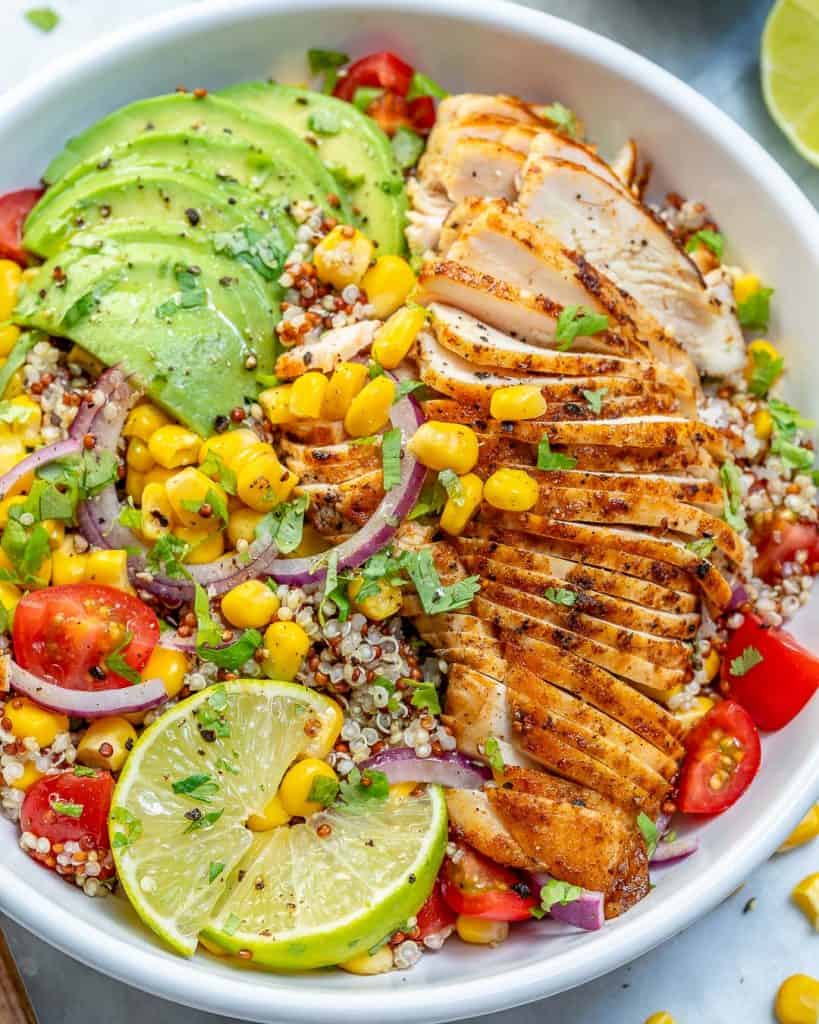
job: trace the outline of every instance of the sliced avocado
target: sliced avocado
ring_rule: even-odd
[[[354,221],[378,247],[378,253],[401,253],[405,250],[404,229],[407,203],[402,173],[395,159],[389,140],[375,122],[349,103],[320,93],[276,83],[250,82],[235,84],[217,94],[274,123],[285,126],[301,137],[315,140],[323,164],[334,172],[341,190],[349,192],[354,210]]]
[[[154,222],[180,225],[187,234],[207,236],[219,232],[228,231],[245,224],[263,231],[273,215],[278,223],[285,220],[285,214],[260,208],[257,195],[245,188],[172,167],[150,166],[135,168],[112,167],[82,176],[69,187],[50,189],[33,210],[26,221],[23,242],[28,251],[47,258],[53,255],[78,231],[104,224]]]
[[[122,230],[108,229],[78,234],[57,258],[48,261],[20,288],[14,322],[71,339],[108,365],[121,364],[141,381],[153,399],[202,435],[212,432],[215,418],[254,399],[259,389],[255,374],[273,371],[273,329],[278,316],[275,286],[252,265],[269,251],[239,244],[243,229],[217,238],[214,245],[199,244],[156,226]]]
[[[55,183],[80,163],[93,158],[104,165],[114,146],[141,138],[153,132],[162,133],[204,134],[238,140],[251,144],[277,163],[290,166],[297,175],[300,186],[308,186],[310,192],[293,195],[291,199],[309,199],[344,219],[347,209],[336,210],[328,201],[328,194],[338,194],[338,187],[333,177],[323,165],[316,150],[287,128],[254,115],[226,100],[211,96],[199,98],[187,93],[174,93],[138,101],[111,113],[81,134],[71,139],[45,171],[44,180],[49,184]]]

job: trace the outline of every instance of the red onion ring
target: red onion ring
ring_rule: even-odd
[[[592,931],[600,929],[603,925],[605,920],[604,910],[605,904],[604,893],[596,891],[590,891],[584,889],[580,897],[566,904],[557,903],[553,904],[549,912],[551,918],[584,930]],[[536,873],[532,875],[537,895],[541,888],[553,880],[552,876],[546,873]]]
[[[81,441],[70,438],[40,448],[33,452],[0,477],[0,498],[4,497],[20,479],[29,473],[44,465],[56,460],[78,454],[82,448]]]
[[[40,678],[24,669],[9,657],[4,657],[0,663],[0,675],[7,678],[15,690],[25,695],[38,704],[51,710],[76,718],[91,719],[142,711],[155,707],[168,699],[168,694],[161,679],[153,679],[131,686],[114,689],[91,691],[68,689]]]
[[[726,612],[732,612],[738,609],[749,600],[747,591],[742,584],[738,584],[733,587],[730,600],[726,608]]]
[[[650,861],[651,865],[666,865],[685,858],[696,852],[699,847],[699,840],[697,836],[687,836],[674,839],[670,842],[662,841],[658,842]]]
[[[490,770],[485,766],[474,762],[461,753],[451,752],[425,758],[419,757],[413,749],[408,747],[393,747],[385,750],[361,763],[360,768],[382,771],[390,783],[413,782],[438,784],[448,788],[479,789],[491,776]]]

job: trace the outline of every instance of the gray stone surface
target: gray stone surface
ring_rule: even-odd
[[[819,848],[816,844],[764,864],[739,892],[689,930],[629,966],[574,991],[534,1005],[494,1016],[496,1024],[639,1024],[655,1010],[671,1011],[679,1024],[761,1024],[772,1021],[771,1003],[780,980],[794,972],[819,973],[819,939],[789,902],[789,891],[804,875],[819,869]],[[666,0],[541,0],[530,5],[584,25],[617,40],[661,64],[702,92],[748,129],[776,157],[815,202],[819,201],[819,172],[794,153],[765,113],[758,83],[758,43],[769,0],[691,0],[674,4]],[[42,1024],[78,1024],[95,1020],[116,1023],[152,1020],[160,1024],[227,1024],[227,1020],[174,1006],[111,981],[61,955],[10,922],[1,921],[16,956]],[[51,0],[63,19],[57,30],[46,37],[25,23],[22,13],[34,0],[0,0],[0,92],[50,59],[87,42],[93,35],[178,5],[177,0]],[[742,913],[750,897],[757,899],[753,912]]]

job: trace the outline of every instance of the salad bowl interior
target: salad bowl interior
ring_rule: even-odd
[[[562,21],[493,0],[402,0],[386,3],[291,0],[228,0],[178,11],[112,37],[38,75],[0,101],[0,192],[32,184],[68,137],[122,104],[183,85],[218,88],[236,81],[271,76],[296,83],[305,79],[307,47],[336,48],[357,55],[384,48],[395,50],[453,91],[505,92],[543,103],[557,99],[578,112],[606,156],[632,136],[653,165],[650,193],[657,197],[669,190],[707,202],[727,239],[729,262],[739,262],[777,290],[771,332],[785,356],[788,373],[787,397],[807,415],[819,419],[819,349],[812,343],[818,312],[819,228],[815,211],[779,167],[744,133],[707,102],[660,69],[611,42]],[[141,924],[123,899],[89,900],[24,856],[11,823],[0,822],[0,908],[44,939],[95,968],[142,989],[225,1016],[262,1021],[449,1020],[508,1008],[577,985],[616,967],[676,933],[731,892],[777,846],[819,789],[819,704],[814,700],[789,727],[763,739],[763,766],[746,798],[720,818],[684,828],[698,833],[700,850],[686,861],[654,872],[655,890],[633,910],[593,934],[568,933],[551,923],[532,922],[497,949],[481,951],[453,942],[409,972],[362,979],[339,971],[287,976],[238,969],[207,955],[186,961],[165,950]],[[817,649],[818,598],[807,605],[791,626],[798,639]]]

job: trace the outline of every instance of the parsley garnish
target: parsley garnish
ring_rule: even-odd
[[[171,783],[174,794],[187,796],[194,800],[209,803],[219,790],[219,784],[212,780],[210,775],[206,773],[197,773]]]
[[[387,431],[382,435],[381,448],[383,475],[383,488],[386,493],[400,482],[401,474],[401,449],[402,435],[400,429],[394,428]]]
[[[403,126],[399,126],[392,138],[391,143],[394,156],[398,164],[402,169],[406,170],[414,166],[423,152],[425,143],[419,134]]]
[[[139,684],[142,680],[139,672],[128,663],[123,656],[123,652],[133,640],[133,633],[126,631],[124,636],[120,643],[104,657],[104,663],[107,670],[126,680],[133,685]]]
[[[556,903],[564,906],[581,898],[583,891],[581,887],[555,879],[550,879],[540,890],[540,906],[532,909],[532,916],[539,919],[549,913]]]
[[[335,800],[339,791],[339,783],[334,779],[324,776],[318,776],[314,777],[308,797],[308,802],[317,803],[324,807],[330,806]]]
[[[433,682],[427,681],[423,681],[415,683],[411,699],[411,704],[415,707],[424,710],[429,710],[433,715],[437,715],[441,713],[441,709],[438,692]]]
[[[737,305],[737,315],[741,326],[750,329],[767,329],[770,317],[770,299],[774,292],[773,288],[761,288]]]
[[[600,414],[604,397],[608,394],[608,388],[603,387],[597,390],[582,390],[582,395],[586,400],[592,411],[596,415]]]
[[[743,676],[758,664],[762,663],[764,659],[759,650],[752,646],[747,646],[737,658],[732,659],[729,669],[730,675],[735,677],[739,677]]]
[[[650,860],[654,853],[659,839],[659,831],[654,821],[643,812],[639,812],[637,819],[637,824],[645,844],[648,858]]]
[[[751,376],[748,382],[748,389],[750,393],[758,397],[764,397],[783,371],[784,357],[773,357],[767,350],[751,348],[750,353],[752,360],[752,367]]]
[[[35,27],[41,31],[47,33],[52,31],[59,23],[59,16],[51,7],[41,7],[39,8],[31,8],[24,12],[25,18]]]
[[[499,742],[495,736],[489,736],[484,743],[484,754],[492,770],[497,776],[504,772],[505,766]]]
[[[366,812],[372,805],[383,803],[389,798],[389,783],[385,773],[371,769],[365,769],[363,773],[355,766],[350,772],[345,780],[339,784],[339,795],[344,804],[347,811],[354,813]]]
[[[57,798],[52,798],[49,803],[52,810],[59,815],[76,819],[81,818],[85,805],[69,801],[64,801]]]
[[[715,540],[710,537],[704,537],[687,543],[686,548],[690,550],[699,558],[703,559],[708,558],[713,551],[715,546]]]
[[[217,811],[213,811],[193,817],[189,817],[189,823],[183,833],[186,834],[196,831],[202,831],[210,829],[221,817],[224,812],[224,807]],[[186,816],[193,815],[193,812],[188,812]]]
[[[123,848],[133,844],[143,834],[143,827],[142,822],[124,807],[113,807],[110,813],[111,820],[125,826],[125,831],[115,831],[112,840],[112,847],[117,848]]]
[[[609,323],[608,316],[597,314],[580,305],[568,305],[561,312],[558,318],[555,334],[555,339],[560,343],[557,347],[557,351],[565,351],[571,347],[578,336],[587,337],[607,330]]]
[[[554,124],[558,130],[562,132],[571,138],[575,138],[577,131],[577,125],[575,113],[559,102],[553,102],[552,104],[539,110],[540,115]]]
[[[577,594],[571,590],[563,588],[557,588],[549,587],[544,592],[544,596],[553,603],[569,607],[573,606],[576,602],[577,598]]]
[[[720,478],[722,483],[724,495],[724,519],[733,529],[740,531],[744,529],[746,524],[742,508],[742,499],[741,476],[739,469],[733,462],[725,462],[720,469]]]
[[[422,381],[411,379],[399,380],[396,385],[395,392],[395,396],[393,400],[393,404],[399,401],[403,398],[424,386]]]
[[[720,233],[710,229],[705,228],[698,231],[691,235],[688,239],[685,246],[686,251],[690,253],[698,249],[701,244],[708,249],[721,261],[724,249],[724,238]]]
[[[208,883],[211,884],[221,875],[226,865],[222,862],[210,862],[208,874]]]
[[[546,471],[555,470],[569,470],[575,467],[577,460],[572,457],[564,455],[560,453],[552,452],[548,436],[544,434],[538,446],[537,469]]]

